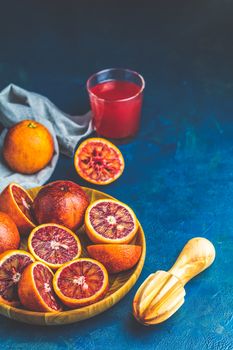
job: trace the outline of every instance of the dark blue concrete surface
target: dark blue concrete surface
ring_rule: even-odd
[[[228,0],[152,1],[73,1],[9,1],[1,1],[0,22],[0,89],[12,82],[28,89],[44,94],[65,111],[71,113],[83,113],[89,108],[85,85],[87,78],[94,72],[103,68],[120,66],[132,68],[142,73],[146,80],[145,100],[140,134],[130,143],[120,146],[126,161],[126,170],[118,181],[103,190],[126,202],[134,208],[145,230],[148,248],[145,266],[137,284],[124,299],[110,310],[88,321],[58,328],[43,328],[25,325],[0,317],[0,349],[83,349],[127,349],[228,350],[233,349],[233,239],[233,52],[233,2]],[[212,267],[187,285],[187,295],[185,305],[167,322],[156,327],[146,328],[136,323],[131,314],[131,303],[137,288],[150,272],[160,269],[168,269],[187,240],[194,236],[205,236],[214,243],[217,253],[216,261]],[[72,159],[61,157],[52,179],[70,179],[83,184],[74,171]]]

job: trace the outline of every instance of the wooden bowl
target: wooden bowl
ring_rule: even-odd
[[[6,304],[0,303],[0,314],[15,320],[26,323],[40,325],[60,325],[73,323],[90,318],[110,308],[125,296],[133,286],[139,277],[144,264],[146,249],[146,245],[144,232],[139,222],[139,229],[137,235],[131,243],[141,245],[142,249],[142,253],[139,261],[133,269],[114,275],[109,275],[110,288],[104,299],[91,305],[77,309],[53,313],[48,313],[28,311],[21,308],[12,307]],[[83,187],[84,191],[88,194],[91,201],[92,202],[99,199],[110,198],[114,198],[104,193],[93,189]],[[86,246],[92,244],[85,233],[83,226],[82,228],[78,230],[78,235],[82,244],[82,256],[87,257]],[[29,189],[30,194],[34,199],[40,188]],[[21,241],[21,249],[27,249],[27,240],[26,238]]]

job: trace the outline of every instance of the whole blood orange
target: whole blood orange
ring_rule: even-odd
[[[35,218],[39,224],[46,223],[55,223],[63,225],[67,227],[72,230],[74,230],[81,226],[83,223],[85,211],[89,203],[89,198],[80,186],[70,181],[55,181],[43,187],[38,193],[34,201],[33,205]]]
[[[34,262],[34,258],[28,252],[21,250],[8,250],[0,255],[0,301],[9,305],[16,306],[20,304],[18,296],[18,283],[24,270],[30,263]]]
[[[25,174],[32,174],[37,172],[43,168],[51,161],[54,151],[54,144],[53,139],[50,133],[47,128],[43,125],[35,121],[31,120],[23,120],[10,128],[5,138],[3,148],[3,155],[6,162],[10,168],[14,171]]]
[[[26,267],[22,274],[18,287],[18,292],[19,298],[21,303],[26,309],[39,312],[54,312],[61,311],[61,305],[56,296],[54,292],[52,283],[53,279],[53,272],[44,264],[40,262],[34,262]]]
[[[60,268],[56,272],[53,280],[53,284],[55,292],[62,302],[66,305],[71,308],[77,308],[88,305],[94,303],[103,298],[108,289],[108,274],[104,266],[100,263],[92,259],[86,258],[81,258],[67,263]]]
[[[88,206],[85,216],[85,224],[86,232],[93,243],[110,243],[125,244],[130,242],[136,234],[138,229],[138,222],[134,213],[126,204],[110,199],[102,199],[96,201]]]
[[[28,246],[29,250],[36,260],[43,262],[52,269],[57,269],[63,264],[79,257],[81,253],[81,245],[79,240],[77,236],[70,230],[63,226],[50,223],[52,224],[45,224],[38,226],[34,228],[29,236],[28,241]]]
[[[87,247],[87,251],[92,258],[97,260],[101,262],[105,266],[109,273],[118,273],[132,268],[138,261],[141,255],[141,246],[136,245],[122,244],[104,244],[100,245],[92,245]]]
[[[0,211],[4,212],[10,216],[13,220],[18,228],[21,234],[28,234],[35,225],[33,222],[32,209],[32,203],[33,203],[32,199],[25,189],[19,185],[15,183],[11,183],[6,187],[0,195]]]
[[[114,181],[121,176],[124,169],[124,160],[122,155],[119,149],[115,145],[108,141],[104,139],[100,138],[90,138],[80,144],[75,154],[74,160],[74,164],[77,172],[81,177],[87,181],[95,184],[104,185],[108,184]]]
[[[16,225],[12,219],[5,213],[4,212],[0,212],[0,254],[7,250],[13,249],[17,249],[19,246],[20,240],[20,236]]]

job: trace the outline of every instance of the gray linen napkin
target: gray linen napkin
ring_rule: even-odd
[[[53,103],[43,96],[23,89],[15,85],[11,84],[0,92],[0,121],[3,126],[7,128],[24,119],[31,119],[42,123],[49,129],[53,136],[55,147],[55,152],[52,160],[48,166],[37,173],[32,175],[25,175],[12,172],[5,164],[1,152],[7,129],[4,129],[0,136],[0,191],[11,182],[16,182],[27,188],[39,186],[45,183],[51,176],[55,168],[59,154],[59,148],[62,153],[68,156],[72,157],[74,153],[76,145],[80,140],[88,135],[93,131],[90,112],[82,116],[71,116],[58,109]]]

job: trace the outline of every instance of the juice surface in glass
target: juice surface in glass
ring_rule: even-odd
[[[142,104],[142,87],[134,82],[123,80],[113,80],[104,81],[88,88],[93,116],[93,120],[96,131],[101,136],[115,139],[119,139],[131,137],[138,131]]]

